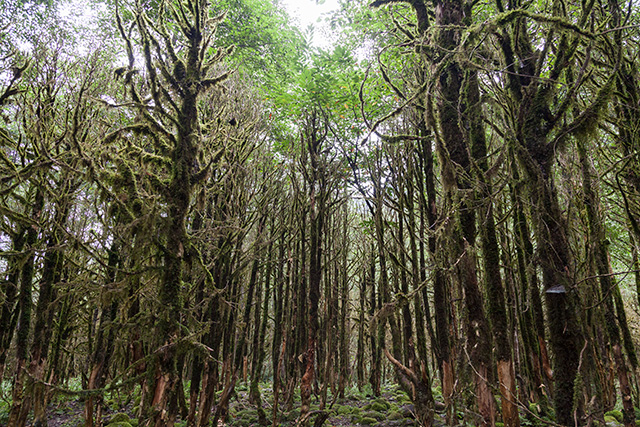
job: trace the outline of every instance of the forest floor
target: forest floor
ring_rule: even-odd
[[[329,415],[322,426],[327,427],[369,425],[386,427],[399,426],[415,426],[413,407],[407,395],[393,386],[387,386],[380,397],[376,397],[366,391],[360,392],[355,389],[349,391],[344,398],[334,399],[329,395],[324,411]],[[75,427],[84,426],[83,410],[84,402],[68,397],[59,397],[52,401],[48,408],[48,427]],[[135,408],[139,397],[134,393],[110,396],[104,400],[106,404],[104,418],[105,426],[114,421],[113,426],[126,427],[136,427]],[[225,422],[218,426],[239,427],[259,426],[257,407],[249,402],[247,386],[239,384],[235,394],[230,403],[229,416]],[[286,404],[281,403],[279,408],[277,426],[295,426],[300,412],[299,395],[295,396],[291,411],[287,411]],[[273,407],[270,385],[265,384],[262,390],[263,407],[270,425],[272,425]],[[0,401],[0,426],[6,425],[9,406],[7,400]],[[309,424],[313,425],[315,416],[319,411],[319,397],[312,396],[311,411],[313,415]],[[445,426],[442,414],[436,414],[435,426]],[[185,426],[187,423],[178,419],[177,426]]]
[[[408,396],[395,385],[384,386],[381,396],[375,398],[369,390],[350,389],[343,398],[334,398],[328,395],[326,407],[322,410],[329,416],[321,426],[328,427],[357,426],[378,426],[382,427],[403,426],[415,426],[413,406]],[[105,397],[104,425],[108,427],[136,427],[135,409],[138,405],[140,397],[137,390],[131,393],[114,393]],[[65,396],[57,396],[48,406],[48,427],[80,427],[85,425],[83,415],[84,403],[76,398]],[[236,392],[231,401],[227,421],[218,423],[218,427],[259,427],[257,406],[249,402],[247,385],[241,383],[236,387]],[[295,394],[291,410],[287,410],[286,403],[280,404],[276,426],[295,427],[300,413],[299,393]],[[264,384],[261,388],[263,406],[269,425],[273,425],[273,402],[270,384]],[[598,421],[593,424],[603,427],[622,427],[622,413],[618,411],[611,411],[604,415],[604,424]],[[477,424],[473,411],[457,410],[455,419],[458,426],[469,426]],[[10,406],[5,389],[0,397],[0,427],[6,426]],[[435,388],[436,410],[434,426],[442,427],[446,425],[444,415],[439,409],[443,406],[438,394],[439,388]],[[310,426],[314,423],[316,414],[320,413],[318,396],[312,396]],[[543,427],[547,423],[532,419],[523,414],[522,425]],[[186,426],[186,422],[179,418],[176,426],[181,427]],[[636,418],[640,420],[640,410],[636,410]]]

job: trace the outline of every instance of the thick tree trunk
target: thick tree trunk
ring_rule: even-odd
[[[447,200],[450,207],[457,210],[455,232],[449,249],[453,260],[460,260],[458,278],[464,291],[465,307],[467,311],[467,346],[474,375],[478,408],[482,418],[482,425],[495,425],[495,410],[492,394],[486,381],[491,381],[491,339],[484,312],[482,298],[479,287],[474,249],[476,233],[475,214],[471,198],[467,195],[471,189],[471,160],[468,154],[477,147],[468,145],[482,132],[482,118],[477,110],[478,91],[476,71],[463,71],[460,64],[449,58],[442,58],[446,61],[438,78],[438,89],[439,97],[436,103],[439,116],[439,129],[441,137],[439,152],[443,166],[443,177]],[[464,12],[462,1],[438,1],[436,5],[436,23],[442,27],[436,38],[438,45],[446,52],[457,49]]]

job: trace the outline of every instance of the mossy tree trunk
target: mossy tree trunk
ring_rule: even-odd
[[[614,304],[614,295],[619,294],[618,284],[611,275],[608,247],[604,225],[604,218],[600,208],[600,204],[594,184],[592,167],[587,154],[585,142],[579,137],[576,141],[582,172],[583,195],[589,227],[590,243],[587,254],[594,259],[600,287],[600,297],[604,304],[604,319],[618,378],[619,389],[623,407],[624,423],[626,427],[635,427],[635,416],[631,392],[631,386],[627,367],[624,356],[619,324],[625,320],[625,325],[620,325],[626,329],[626,316],[618,318]]]
[[[1,291],[4,296],[4,300],[0,312],[0,378],[4,378],[4,372],[11,342],[17,323],[17,317],[15,314],[18,307],[16,303],[19,294],[20,276],[20,268],[19,257],[14,256],[7,264],[6,276],[6,280],[2,285]],[[27,230],[25,226],[19,225],[11,237],[12,242],[11,249],[14,253],[18,254],[22,253],[25,244]]]
[[[90,373],[87,382],[87,390],[100,389],[104,385],[107,371],[112,354],[114,350],[115,322],[119,305],[117,301],[112,301],[102,307],[98,321],[95,341],[94,350],[90,358]],[[102,396],[99,394],[95,396],[91,395],[86,398],[84,406],[84,411],[85,427],[91,427],[102,424]],[[116,238],[108,250],[107,269],[105,276],[105,287],[112,285],[116,280],[116,273],[121,261],[120,255],[121,247],[121,242]]]
[[[182,311],[185,261],[195,256],[186,229],[186,222],[196,189],[202,186],[212,167],[220,158],[221,153],[204,152],[199,102],[209,90],[228,77],[228,72],[212,77],[212,68],[229,50],[220,50],[213,55],[209,52],[215,27],[224,17],[210,18],[207,1],[193,0],[186,3],[161,2],[155,20],[139,9],[134,17],[134,24],[139,40],[132,40],[131,33],[124,29],[120,13],[116,11],[119,31],[127,47],[129,65],[118,72],[124,76],[129,98],[138,111],[140,121],[106,136],[107,141],[113,140],[128,132],[133,132],[144,138],[149,136],[156,153],[163,156],[170,165],[170,171],[164,176],[151,177],[152,186],[166,204],[164,223],[159,244],[161,253],[162,265],[157,292],[158,298],[155,309],[158,342],[152,362],[148,364],[149,391],[141,421],[148,426],[172,426],[176,416],[177,405],[170,405],[179,379],[176,367],[180,342],[183,336],[179,316]],[[135,42],[142,51],[145,74],[142,79],[135,76],[133,45]]]
[[[464,103],[466,109],[462,113],[466,121],[465,127],[470,130],[468,136],[471,159],[477,167],[473,175],[474,186],[479,206],[480,245],[484,270],[484,286],[488,309],[488,316],[494,341],[499,389],[501,396],[502,418],[506,427],[519,427],[518,397],[507,315],[505,293],[500,266],[500,253],[494,216],[493,186],[487,172],[490,166],[487,159],[488,151],[485,129],[483,123],[483,114],[477,73],[468,73],[465,78]]]
[[[9,414],[8,425],[20,427],[25,426],[30,406],[31,394],[25,390],[29,342],[31,331],[31,324],[33,285],[35,254],[38,243],[38,237],[42,212],[45,202],[44,188],[40,186],[35,186],[30,217],[33,222],[27,230],[20,271],[20,281],[17,310],[19,310],[18,325],[16,331],[16,344],[15,372],[12,387],[12,404]]]
[[[341,215],[342,217],[342,227],[340,235],[342,244],[341,252],[339,282],[339,295],[336,299],[340,302],[338,329],[338,348],[339,357],[338,370],[339,374],[337,396],[341,398],[345,398],[345,391],[350,381],[350,364],[351,360],[350,343],[350,335],[351,326],[349,313],[351,312],[350,303],[350,272],[348,268],[349,260],[349,255],[351,248],[349,241],[349,218],[348,205],[344,203]]]
[[[35,312],[33,336],[30,353],[29,375],[33,383],[31,392],[33,401],[33,426],[47,426],[47,421],[46,407],[48,402],[48,391],[44,383],[47,379],[45,377],[52,333],[53,316],[56,310],[56,302],[57,287],[62,277],[65,254],[63,248],[65,239],[63,230],[66,228],[72,201],[72,197],[76,184],[72,178],[63,172],[56,193],[58,198],[56,202],[53,229],[47,239],[47,247],[43,261],[42,274],[39,284],[39,294]]]
[[[329,186],[327,174],[327,164],[321,153],[327,132],[324,121],[319,112],[312,112],[306,119],[303,142],[308,153],[309,168],[307,174],[309,193],[309,220],[310,224],[309,239],[309,278],[308,301],[307,341],[307,345],[304,355],[304,372],[301,379],[301,404],[300,421],[308,419],[312,386],[316,375],[315,367],[319,325],[318,311],[320,298],[320,289],[323,272],[323,247],[325,223],[327,219],[327,207]]]
[[[476,386],[476,398],[483,425],[495,425],[495,405],[488,383],[491,379],[491,339],[484,311],[476,267],[475,245],[476,237],[475,210],[469,192],[473,190],[471,159],[469,155],[475,148],[477,136],[483,132],[477,104],[478,99],[477,72],[473,70],[463,70],[462,65],[444,53],[437,62],[442,70],[437,80],[438,97],[436,101],[439,153],[443,166],[444,183],[446,202],[450,209],[455,209],[456,224],[450,247],[443,250],[449,251],[452,260],[460,260],[457,276],[464,292],[467,328],[467,346]],[[435,6],[436,24],[442,26],[436,37],[436,44],[445,52],[455,51],[459,46],[460,26],[465,24],[465,7],[461,1],[438,1]]]
[[[503,60],[506,67],[506,80],[511,98],[509,115],[513,132],[508,139],[528,180],[531,209],[546,302],[551,346],[555,357],[554,378],[554,399],[557,422],[563,425],[573,424],[581,415],[581,402],[574,399],[579,390],[574,390],[583,342],[578,313],[580,294],[572,285],[575,280],[574,261],[570,246],[569,225],[560,205],[556,180],[553,168],[558,153],[565,147],[570,135],[581,135],[598,125],[600,113],[610,93],[610,81],[595,87],[588,99],[579,107],[582,112],[576,115],[572,109],[580,104],[572,95],[591,80],[583,78],[584,72],[594,65],[591,61],[592,49],[609,50],[605,45],[591,44],[584,35],[574,31],[558,35],[552,27],[547,30],[543,50],[536,50],[533,44],[540,45],[529,32],[528,20],[523,18],[514,21],[498,34]],[[610,18],[597,15],[592,3],[588,2],[581,5],[580,11],[570,17],[563,8],[551,8],[550,17],[569,22],[577,28],[586,27],[589,21]],[[560,91],[551,81],[564,81],[569,88],[565,91]],[[502,2],[496,2],[499,13],[506,12]],[[508,6],[509,10],[519,7],[517,2]],[[540,79],[544,69],[550,72]]]

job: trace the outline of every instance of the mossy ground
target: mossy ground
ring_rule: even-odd
[[[329,392],[324,410],[329,416],[323,425],[327,427],[350,426],[380,426],[384,427],[417,425],[414,419],[414,408],[408,396],[395,385],[389,384],[383,388],[381,396],[374,396],[369,387],[362,390],[354,388],[348,390],[343,398],[335,397]],[[113,393],[105,396],[105,403],[103,420],[106,427],[136,427],[138,423],[136,416],[136,409],[139,405],[139,389],[130,392]],[[76,396],[56,397],[50,404],[48,410],[48,427],[77,427],[84,426],[83,412],[84,402]],[[259,427],[257,407],[249,402],[247,385],[240,382],[230,403],[229,416],[223,425],[230,427]],[[280,401],[276,424],[285,427],[295,425],[300,413],[300,404],[299,393],[295,393],[292,409],[288,412],[286,402]],[[261,385],[263,407],[270,426],[273,421],[273,398],[271,385],[267,383]],[[456,416],[457,425],[461,427],[475,425],[474,412],[457,409]],[[434,394],[437,402],[434,426],[445,427],[445,422],[439,390],[435,387]],[[621,411],[609,411],[604,418],[605,425],[611,427],[620,426]],[[0,426],[5,425],[10,404],[4,392],[5,399],[0,399]],[[528,426],[542,427],[543,423],[538,423],[536,419],[528,419],[523,411],[522,424]],[[318,396],[312,395],[311,413],[318,413],[320,401]],[[185,421],[179,418],[176,426],[181,427],[187,425]],[[640,409],[636,415],[640,419]],[[188,391],[188,383],[184,387]]]
[[[416,425],[413,419],[413,408],[406,394],[397,390],[397,387],[391,385],[385,388],[381,396],[375,397],[370,391],[353,389],[346,392],[344,398],[335,398],[329,394],[324,411],[330,415],[323,425],[328,427],[343,426],[372,425],[379,426],[411,426]],[[238,386],[237,395],[230,405],[230,414],[225,425],[232,427],[258,426],[257,419],[257,409],[248,402],[246,389]],[[294,410],[288,412],[281,402],[280,411],[278,416],[277,425],[284,426],[294,426],[299,415],[299,406],[296,398],[293,406]],[[264,409],[271,422],[273,414],[272,398],[269,387],[265,387],[263,393]],[[311,411],[319,411],[320,400],[316,397],[312,397]]]

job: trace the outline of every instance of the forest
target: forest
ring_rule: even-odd
[[[311,43],[314,28],[298,29],[281,0],[0,0],[0,425],[13,427],[258,426],[640,426],[640,383],[637,347],[640,337],[640,5],[632,0],[343,0],[333,12],[317,17],[333,36],[330,47],[320,48]]]

